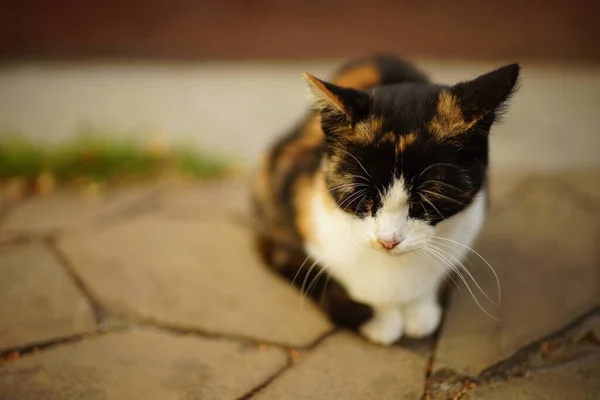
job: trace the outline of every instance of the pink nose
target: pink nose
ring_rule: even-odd
[[[385,240],[379,239],[378,241],[385,249],[390,250],[391,250],[401,243],[401,240],[394,240],[396,239],[389,240]]]

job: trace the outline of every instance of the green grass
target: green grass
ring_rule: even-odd
[[[67,182],[80,179],[102,182],[124,179],[150,178],[166,171],[174,171],[187,178],[194,179],[212,179],[224,175],[228,169],[224,160],[195,150],[189,146],[177,146],[153,151],[143,142],[127,139],[110,139],[105,136],[84,134],[71,141],[55,146],[44,146],[20,139],[0,140],[0,180],[15,178],[34,179],[43,173],[50,174],[59,182]]]

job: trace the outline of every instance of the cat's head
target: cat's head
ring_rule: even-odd
[[[393,253],[402,253],[430,239],[439,223],[459,213],[469,206],[484,184],[488,162],[488,140],[490,129],[506,107],[507,101],[515,89],[520,67],[513,63],[469,81],[447,86],[424,83],[411,83],[381,86],[367,91],[340,87],[305,74],[313,96],[315,109],[320,113],[325,137],[325,179],[327,188],[338,208],[356,220],[362,235],[375,248]]]

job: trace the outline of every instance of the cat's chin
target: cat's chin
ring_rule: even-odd
[[[401,257],[409,253],[413,252],[416,248],[398,249],[393,251],[389,251],[379,248],[373,247],[374,249],[375,250],[379,252],[387,255],[391,257]]]
[[[407,254],[409,252],[407,251],[403,251],[401,252],[388,252],[387,255],[391,256],[389,257],[394,257],[396,258],[401,257]]]

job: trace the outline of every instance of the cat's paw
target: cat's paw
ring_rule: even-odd
[[[442,310],[439,304],[434,301],[428,301],[424,302],[419,302],[404,306],[403,308],[404,326],[404,333],[408,336],[414,338],[421,338],[430,335],[436,330],[440,323],[442,315]]]
[[[387,346],[392,344],[402,337],[403,323],[402,316],[399,310],[390,310],[383,312],[376,312],[372,319],[360,327],[360,334],[373,343]]]

